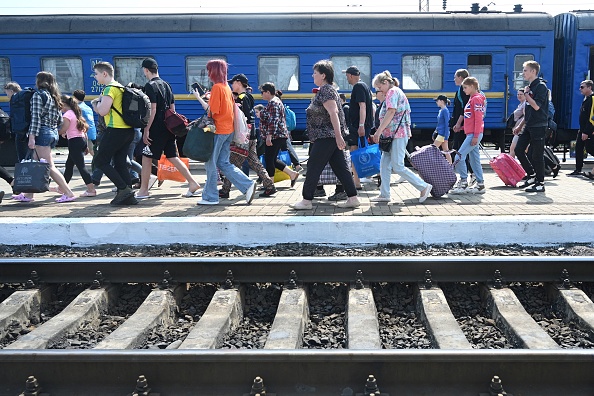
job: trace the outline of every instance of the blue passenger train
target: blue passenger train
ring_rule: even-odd
[[[55,74],[63,93],[83,88],[91,99],[102,91],[92,76],[92,67],[95,62],[108,61],[115,65],[117,81],[145,84],[140,65],[143,58],[151,56],[159,62],[161,76],[170,82],[174,91],[177,110],[191,118],[198,117],[201,109],[189,91],[193,82],[209,85],[205,69],[206,62],[213,58],[224,58],[230,65],[229,74],[244,73],[258,95],[258,84],[271,81],[284,92],[283,99],[297,114],[297,131],[305,131],[305,110],[312,95],[312,65],[318,60],[327,58],[334,61],[339,92],[350,93],[351,88],[341,70],[356,64],[362,72],[362,79],[370,85],[373,75],[387,69],[398,78],[411,103],[414,138],[423,140],[435,129],[437,109],[433,98],[442,93],[453,99],[456,88],[453,79],[456,69],[465,68],[477,78],[488,100],[486,134],[504,130],[507,116],[517,105],[515,90],[525,85],[521,74],[523,61],[536,59],[541,65],[542,76],[552,87],[557,120],[560,129],[575,135],[581,98],[577,88],[580,81],[591,76],[594,65],[594,12],[578,11],[553,17],[545,13],[507,12],[475,12],[351,14],[340,13],[139,15],[0,16],[0,84],[14,79],[23,86],[33,86],[38,70],[48,70]],[[7,97],[1,95],[0,106],[7,110]]]

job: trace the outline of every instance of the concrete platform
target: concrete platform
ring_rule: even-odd
[[[113,207],[108,204],[114,196],[111,182],[104,177],[96,198],[78,198],[72,203],[58,204],[53,201],[59,196],[52,193],[37,194],[33,203],[22,203],[11,200],[10,187],[0,179],[0,189],[7,193],[0,207],[0,227],[5,230],[2,244],[43,244],[73,246],[83,246],[99,244],[160,244],[183,243],[203,245],[226,245],[233,244],[249,246],[299,242],[322,244],[375,244],[379,243],[414,244],[482,243],[495,245],[516,243],[537,246],[568,243],[592,243],[594,232],[594,206],[592,202],[593,182],[583,177],[567,177],[574,167],[570,160],[562,165],[562,170],[556,179],[546,177],[546,193],[529,193],[505,186],[491,170],[483,153],[483,166],[487,191],[484,195],[445,196],[438,199],[430,198],[423,204],[418,203],[418,191],[408,183],[391,185],[392,200],[390,204],[369,202],[380,193],[375,183],[365,183],[359,195],[362,205],[355,210],[341,209],[325,198],[314,200],[313,210],[295,211],[288,206],[300,199],[304,178],[300,178],[293,190],[287,181],[277,183],[278,194],[270,198],[255,198],[251,205],[247,205],[242,194],[233,187],[230,199],[222,199],[217,206],[196,206],[197,198],[185,198],[181,196],[187,189],[187,184],[167,181],[151,190],[151,197],[132,207]],[[191,162],[191,170],[201,184],[205,182],[204,164]],[[78,195],[86,189],[76,172],[70,186]],[[58,164],[63,163],[66,157],[63,153],[55,157]],[[325,186],[326,193],[331,196],[335,187]],[[299,149],[300,156],[305,157],[305,150]]]

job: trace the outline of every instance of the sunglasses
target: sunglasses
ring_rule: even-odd
[[[586,87],[584,86],[580,86],[579,89],[583,89]]]

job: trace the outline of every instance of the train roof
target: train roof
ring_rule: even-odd
[[[294,32],[351,31],[356,26],[358,30],[364,30],[365,26],[374,31],[492,31],[517,30],[546,31],[554,29],[554,18],[547,13],[535,12],[507,13],[500,12],[460,13],[443,13],[282,13],[260,14],[149,14],[127,15],[54,15],[32,16],[0,16],[0,34],[86,33],[210,32],[261,32],[284,31]]]

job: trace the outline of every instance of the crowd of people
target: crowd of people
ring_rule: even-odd
[[[31,122],[23,129],[13,128],[17,160],[32,159],[47,161],[51,177],[55,183],[50,189],[60,195],[55,202],[66,203],[82,198],[95,197],[103,174],[114,184],[112,205],[134,205],[150,196],[150,190],[157,180],[153,165],[164,155],[187,181],[189,187],[182,197],[200,197],[197,205],[215,205],[228,197],[232,184],[244,195],[249,205],[255,197],[257,183],[248,176],[249,169],[255,171],[263,187],[259,197],[272,197],[276,192],[275,173],[282,172],[294,188],[300,176],[301,166],[292,146],[287,121],[287,108],[273,82],[266,82],[259,87],[265,105],[255,105],[248,79],[243,73],[228,79],[228,64],[223,60],[211,60],[205,65],[212,88],[206,93],[199,87],[193,88],[195,97],[214,124],[214,145],[210,159],[205,163],[206,179],[202,187],[181,159],[175,134],[170,133],[165,123],[166,111],[175,111],[175,100],[170,85],[160,77],[156,59],[146,58],[140,65],[148,82],[141,88],[150,101],[150,117],[145,128],[133,128],[124,120],[122,103],[124,87],[114,79],[114,67],[106,61],[94,64],[94,77],[104,88],[99,97],[86,106],[84,91],[78,90],[71,96],[61,94],[54,76],[46,71],[38,72],[30,103]],[[419,191],[419,202],[424,203],[434,187],[404,165],[411,133],[411,107],[398,79],[386,70],[374,76],[372,83],[379,106],[375,104],[371,89],[362,80],[357,65],[343,71],[352,87],[350,101],[334,87],[335,71],[331,60],[320,60],[313,65],[314,95],[305,113],[310,148],[301,200],[291,205],[294,210],[311,210],[313,199],[325,194],[319,178],[328,164],[338,181],[335,193],[329,198],[343,208],[359,208],[358,192],[364,180],[349,163],[348,152],[359,150],[369,142],[384,142],[378,176],[381,181],[379,195],[371,198],[371,202],[391,202],[390,178],[393,172],[399,176],[398,182],[407,181]],[[459,175],[449,194],[484,194],[486,190],[480,156],[487,102],[477,80],[463,68],[455,72],[454,81],[458,87],[451,116],[448,107],[452,102],[443,94],[434,99],[439,110],[433,142]],[[517,157],[526,173],[521,186],[527,192],[545,192],[544,148],[550,115],[550,92],[540,75],[540,65],[533,60],[523,64],[523,78],[530,84],[516,92],[520,103],[510,117],[513,136],[509,154]],[[584,99],[580,114],[580,126],[576,147],[576,168],[569,176],[582,175],[594,180],[594,172],[582,173],[584,150],[594,156],[594,122],[591,118],[593,82],[585,79],[579,87]],[[245,115],[249,130],[249,143],[245,145],[234,142],[234,117],[235,105]],[[68,155],[63,173],[56,168],[51,154],[60,136],[68,140]],[[77,197],[69,186],[75,165],[87,189]],[[17,82],[9,82],[3,87],[11,102],[24,92]],[[21,202],[32,202],[35,196],[30,193],[12,194],[12,199]],[[291,165],[280,160],[278,155],[281,150],[291,151]],[[12,185],[15,179],[0,166],[0,177]],[[85,165],[85,154],[93,155],[91,171]],[[134,160],[137,146],[141,148],[140,164]],[[258,151],[263,151],[264,165],[260,160]],[[5,193],[0,191],[0,203]]]

